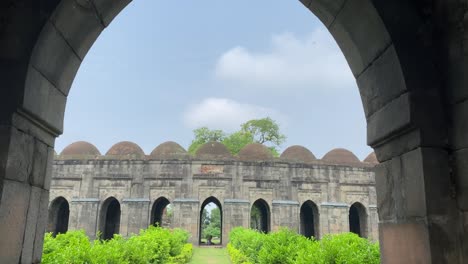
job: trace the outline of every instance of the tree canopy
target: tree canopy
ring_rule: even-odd
[[[233,155],[237,155],[242,148],[248,144],[253,143],[258,143],[267,145],[272,152],[274,156],[278,156],[278,147],[286,140],[286,136],[281,133],[278,124],[272,119],[268,117],[264,118],[250,120],[242,124],[240,130],[230,134],[228,134],[221,130],[211,130],[205,126],[194,130],[194,139],[189,147],[188,152],[194,154],[200,146],[208,142],[222,142]]]

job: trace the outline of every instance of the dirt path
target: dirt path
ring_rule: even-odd
[[[193,252],[193,256],[191,262],[188,263],[190,264],[231,264],[228,254],[225,248],[203,247],[194,247]]]

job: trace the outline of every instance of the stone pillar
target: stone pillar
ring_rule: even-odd
[[[120,233],[124,236],[128,237],[132,234],[137,234],[141,231],[139,230],[148,228],[149,224],[149,212],[150,200],[146,198],[127,198],[122,200],[121,209],[122,207],[121,216],[120,229]]]
[[[190,233],[189,243],[193,243],[194,245],[198,245],[199,241],[199,231],[200,211],[199,209],[200,203],[198,199],[182,198],[176,198],[173,202],[174,224],[172,225],[176,228],[184,229]]]
[[[236,227],[240,227],[249,228],[250,226],[250,203],[248,200],[234,199],[225,199],[222,210],[223,219],[222,242],[225,246],[229,241],[229,234],[232,229]]]
[[[375,242],[379,241],[378,220],[378,213],[377,206],[375,205],[369,205],[368,210],[368,238]]]
[[[54,135],[36,122],[30,116],[14,114],[12,120],[7,121],[0,118],[0,233],[4,239],[0,239],[0,263],[28,263],[39,262],[41,257],[44,233],[47,225],[49,192],[52,169]]]
[[[387,263],[461,263],[460,237],[456,234],[461,234],[460,218],[455,199],[448,166],[448,155],[446,150],[437,148],[417,148],[413,150],[395,157],[378,165],[376,171],[376,182],[379,216],[380,220],[379,227],[382,259]]]
[[[322,237],[327,234],[335,234],[345,232],[349,232],[349,207],[346,203],[330,202],[323,202],[321,205],[320,215],[321,219],[320,218],[321,231],[320,235]]]
[[[90,239],[95,239],[98,231],[99,205],[101,201],[97,198],[71,198],[70,207],[69,230],[84,230]]]
[[[277,231],[282,227],[286,227],[296,232],[299,232],[300,224],[300,211],[299,202],[295,201],[285,200],[272,200],[271,224],[271,231]]]

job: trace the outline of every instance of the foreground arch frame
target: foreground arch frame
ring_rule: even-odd
[[[421,1],[341,0],[301,0],[303,4],[322,20],[341,48],[358,83],[367,121],[368,144],[374,148],[381,164],[377,168],[377,187],[382,257],[383,263],[465,263],[468,257],[468,168],[463,161],[467,159],[468,103],[466,42],[463,33],[466,26],[462,3]],[[101,0],[79,1],[66,0],[22,1],[7,0],[0,12],[3,23],[0,27],[0,58],[2,87],[0,97],[0,231],[6,239],[0,241],[0,263],[32,263],[40,260],[43,236],[47,223],[48,194],[55,137],[62,132],[64,108],[69,89],[80,63],[99,34],[129,2],[128,0]]]

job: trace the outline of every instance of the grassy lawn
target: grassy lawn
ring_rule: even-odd
[[[191,264],[229,264],[232,262],[230,262],[228,254],[225,248],[202,247],[194,247],[193,250],[193,256],[191,262],[188,263]]]

